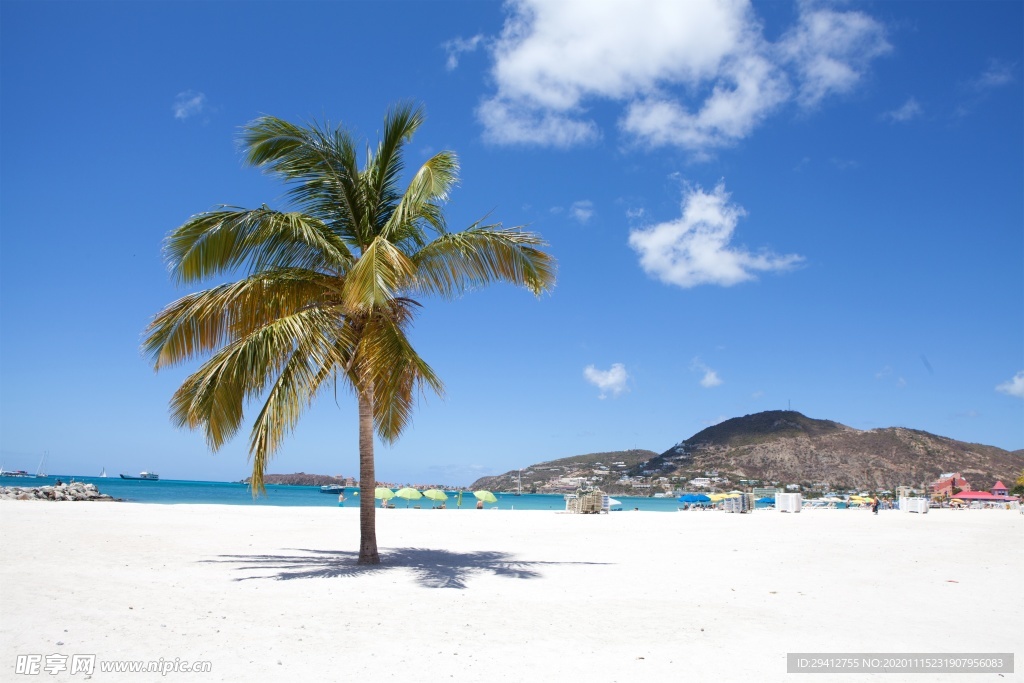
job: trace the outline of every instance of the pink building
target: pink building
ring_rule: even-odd
[[[963,492],[969,492],[972,490],[970,485],[962,476],[958,471],[957,473],[947,473],[940,475],[939,479],[931,484],[933,494],[952,497],[955,495],[952,490],[954,487],[959,489]]]

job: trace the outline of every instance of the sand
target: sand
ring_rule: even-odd
[[[795,514],[761,511],[746,515],[711,512],[660,513],[628,512],[586,517],[534,511],[378,510],[378,541],[386,564],[371,569],[355,565],[359,517],[356,509],[1,501],[0,506],[0,605],[0,680],[85,681],[84,674],[14,675],[18,654],[96,654],[98,660],[210,661],[210,673],[93,673],[92,681],[571,680],[632,682],[660,678],[726,681],[1023,680],[1024,636],[1019,622],[1024,600],[1024,514],[1000,511],[934,511],[927,515],[822,509]],[[786,674],[787,652],[1014,652],[1017,674],[996,674]]]

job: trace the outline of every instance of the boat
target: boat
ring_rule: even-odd
[[[120,474],[120,478],[128,480],[140,480],[155,481],[159,480],[159,475],[155,473],[143,471],[138,476],[134,476],[125,474]]]
[[[345,489],[344,485],[334,484],[327,485],[320,485],[320,493],[335,494],[343,493]]]
[[[37,478],[49,478],[45,471],[48,452],[44,452],[43,456],[41,457],[40,462],[35,475],[33,475]]]
[[[107,476],[105,468],[106,467],[102,468],[101,472],[99,476],[101,478],[106,478]]]
[[[30,477],[29,472],[22,470],[16,470],[12,471],[4,470],[0,465],[0,476],[7,477]]]

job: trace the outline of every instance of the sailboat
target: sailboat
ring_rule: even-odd
[[[47,478],[48,476],[46,472],[46,463],[48,452],[44,452],[43,456],[41,457],[40,462],[35,475],[33,475],[37,478]]]
[[[519,496],[523,495],[522,494],[521,474],[522,472],[521,468],[518,472],[518,487],[517,492],[513,495]]]
[[[106,467],[102,468],[100,475],[98,476],[105,479],[107,476],[105,468]]]

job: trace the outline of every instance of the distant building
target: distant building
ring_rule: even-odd
[[[785,488],[789,491],[799,491],[802,487],[798,484],[787,484]]]
[[[993,495],[1002,496],[1008,496],[1009,492],[1007,488],[1001,481],[997,481],[996,483],[990,490]]]
[[[705,488],[710,486],[711,482],[710,478],[706,477],[702,477],[698,478],[690,479],[689,484],[694,487],[698,487]]]
[[[957,472],[953,473],[943,473],[936,481],[931,484],[931,488],[934,495],[938,495],[951,497],[955,494],[952,489],[956,488],[961,490],[956,493],[963,492],[971,492],[971,485],[963,477],[961,473]]]
[[[773,497],[778,491],[777,487],[754,487],[752,492],[755,498],[768,497]]]

